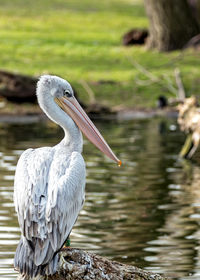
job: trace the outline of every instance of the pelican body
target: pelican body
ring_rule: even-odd
[[[68,238],[74,224],[83,205],[85,197],[85,175],[86,177],[84,158],[81,156],[83,143],[81,130],[85,134],[90,141],[109,157],[120,165],[121,163],[112,151],[97,129],[83,110],[74,96],[71,85],[65,80],[56,76],[43,75],[38,82],[36,93],[40,107],[50,119],[62,127],[65,135],[63,140],[54,147],[46,147],[35,149],[29,149],[23,152],[18,162],[16,170],[14,186],[14,198],[15,206],[21,231],[21,237],[16,252],[14,262],[15,269],[25,276],[35,277],[38,275],[51,275],[56,272],[59,259],[58,253]]]

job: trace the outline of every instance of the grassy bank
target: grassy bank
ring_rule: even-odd
[[[155,100],[160,94],[173,95],[163,84],[163,74],[170,78],[174,84],[173,69],[178,66],[182,73],[186,89],[195,94],[200,92],[199,77],[200,72],[199,63],[199,54],[191,50],[176,59],[179,53],[160,54],[155,51],[148,51],[143,47],[122,47],[121,40],[123,33],[133,27],[148,27],[148,22],[145,13],[142,0],[58,0],[14,0],[10,1],[1,0],[0,20],[0,68],[25,74],[34,75],[39,75],[43,73],[52,73],[68,79],[77,89],[83,99],[88,100],[88,95],[79,83],[80,79],[87,81],[95,93],[96,99],[111,106],[122,104],[131,107],[150,107],[155,106]],[[149,70],[152,74],[161,79],[161,83],[150,83],[145,74],[137,69],[131,59]]]

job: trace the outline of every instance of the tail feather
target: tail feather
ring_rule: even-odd
[[[57,266],[59,258],[57,253],[52,260],[48,265],[48,266],[45,267],[45,273],[46,275],[50,275],[54,274],[57,270]]]
[[[23,236],[22,236],[18,245],[15,255],[14,261],[14,265],[15,269],[19,271],[22,275],[31,276],[32,278],[37,276],[40,275],[52,275],[57,272],[57,267],[59,259],[59,258],[58,254],[55,254],[52,259],[48,264],[42,264],[38,266],[34,263],[34,250],[30,245],[28,240]]]

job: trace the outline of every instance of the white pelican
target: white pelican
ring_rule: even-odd
[[[62,247],[69,236],[73,226],[83,205],[84,199],[85,177],[85,164],[81,154],[83,144],[81,130],[93,144],[109,157],[120,165],[121,163],[111,150],[99,132],[78,103],[74,96],[72,88],[69,83],[65,80],[56,76],[44,75],[39,80],[37,86],[37,94],[38,102],[41,108],[51,120],[60,125],[64,130],[65,135],[63,140],[54,147],[46,147],[35,149],[29,149],[23,152],[18,162],[16,170],[14,186],[14,198],[15,206],[21,230],[21,238],[16,251],[14,262],[15,269],[24,275],[34,277],[38,275],[51,275],[56,272],[58,261],[58,252]]]

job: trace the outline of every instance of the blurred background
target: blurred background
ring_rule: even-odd
[[[192,146],[197,145],[196,151],[192,159],[179,155],[184,143],[186,136],[200,135],[198,129],[200,123],[196,121],[194,130],[194,118],[199,120],[200,72],[200,0],[81,0],[11,0],[0,0],[0,193],[0,279],[16,279],[16,273],[13,269],[13,259],[20,233],[13,203],[13,181],[17,161],[24,150],[30,147],[53,146],[63,138],[63,131],[44,117],[36,102],[35,88],[38,77],[43,74],[54,74],[67,79],[72,85],[79,100],[122,162],[121,168],[112,163],[85,139],[83,153],[87,166],[86,202],[72,233],[70,246],[82,248],[121,262],[130,264],[180,280],[200,280],[200,264],[199,260],[200,248],[200,160],[197,143],[192,140]],[[192,115],[185,114],[189,107],[180,115],[180,106],[191,94],[196,97]],[[179,126],[181,121],[185,122],[185,115],[193,126]]]

